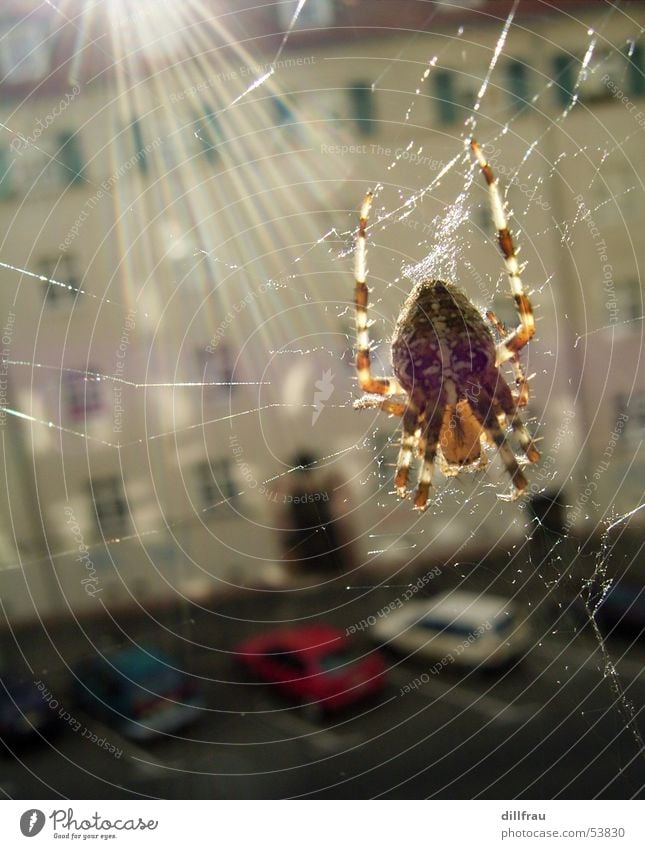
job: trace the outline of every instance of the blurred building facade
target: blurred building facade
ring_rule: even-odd
[[[433,181],[462,148],[502,28],[504,3],[489,3],[460,19],[439,7],[431,21],[421,17],[417,4],[370,13],[368,4],[309,4],[265,83],[247,90],[272,68],[280,42],[285,8],[223,15],[216,45],[186,17],[160,22],[152,7],[115,4],[112,19],[90,18],[81,50],[76,40],[82,16],[63,22],[46,6],[26,19],[20,3],[1,13],[2,107],[0,145],[0,311],[3,327],[3,460],[0,592],[6,615],[19,619],[95,609],[97,602],[149,605],[174,597],[196,598],[262,582],[281,555],[272,525],[294,453],[310,452],[345,481],[341,497],[364,568],[385,572],[432,557],[459,558],[498,546],[511,552],[533,529],[529,508],[495,498],[506,479],[495,463],[486,488],[476,475],[438,483],[442,496],[423,517],[391,495],[398,422],[383,415],[351,410],[356,388],[351,357],[353,278],[348,250],[364,188],[381,184],[375,220]],[[568,531],[590,526],[639,504],[642,461],[635,457],[645,419],[645,382],[637,367],[642,346],[642,290],[639,273],[645,246],[636,233],[643,210],[645,86],[642,46],[635,40],[645,18],[645,3],[627,3],[631,15],[607,17],[597,4],[575,4],[578,16],[546,15],[541,3],[521,7],[481,101],[476,130],[507,193],[538,322],[538,335],[522,356],[532,378],[531,427],[542,440],[543,463],[527,471],[532,495],[562,492]],[[389,372],[387,338],[411,281],[401,273],[430,255],[429,273],[457,279],[478,306],[492,308],[509,325],[516,323],[484,189],[465,155],[406,215],[371,229],[369,260],[376,370]],[[254,32],[264,52],[247,55],[236,29]]]

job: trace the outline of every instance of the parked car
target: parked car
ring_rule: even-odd
[[[633,580],[622,578],[613,582],[603,598],[596,613],[596,618],[604,628],[609,629],[615,628],[645,639],[645,588]]]
[[[49,707],[42,694],[33,680],[20,678],[10,672],[0,674],[0,739],[4,741],[11,747],[33,740],[37,740],[38,736],[51,734],[56,728],[56,715]]]
[[[296,701],[306,704],[311,712],[331,712],[347,707],[381,691],[385,683],[385,663],[376,651],[360,655],[342,631],[324,624],[278,629],[249,638],[236,647],[237,659],[246,669],[260,680],[274,685],[277,690]]]
[[[77,666],[74,688],[77,703],[90,714],[132,739],[148,739],[161,732],[172,732],[193,721],[199,714],[202,701],[194,681],[176,669],[176,662],[155,647],[134,646],[85,659]]]
[[[518,606],[506,598],[485,594],[478,595],[462,591],[452,591],[427,600],[411,602],[377,622],[371,630],[372,637],[380,643],[404,653],[417,652],[446,666],[457,664],[463,667],[495,667],[503,665],[521,654],[530,645],[530,631]]]

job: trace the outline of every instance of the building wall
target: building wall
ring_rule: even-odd
[[[106,83],[62,85],[55,93],[5,102],[1,119],[14,135],[4,135],[0,212],[0,309],[10,326],[7,406],[22,415],[2,418],[8,483],[3,496],[1,597],[12,617],[85,609],[105,603],[154,603],[179,592],[193,597],[268,580],[281,554],[273,528],[291,482],[293,459],[300,451],[313,453],[327,473],[346,480],[335,495],[353,532],[354,562],[383,573],[431,557],[466,559],[474,553],[523,541],[532,526],[528,507],[496,499],[507,480],[497,461],[487,475],[499,487],[481,488],[479,475],[439,483],[442,495],[423,517],[391,496],[397,422],[379,413],[351,410],[357,391],[351,359],[353,279],[348,249],[365,187],[382,185],[373,220],[428,184],[461,149],[464,122],[486,72],[500,29],[492,26],[457,35],[454,26],[414,39],[367,33],[358,47],[332,41],[285,53],[279,72],[232,108],[219,111],[242,92],[272,53],[247,66],[243,60],[176,62],[149,77],[137,68]],[[567,57],[576,78],[589,38],[580,23],[538,19],[512,31],[484,99],[476,130],[505,186],[538,323],[538,335],[522,356],[531,380],[530,426],[542,440],[543,465],[528,470],[532,493],[563,488],[572,528],[595,524],[610,507],[624,512],[637,504],[640,467],[633,457],[643,416],[644,382],[635,365],[641,342],[640,266],[644,249],[636,231],[643,208],[641,144],[645,98],[619,47],[634,34],[631,22],[601,16],[602,33],[580,101],[565,118],[571,83],[557,57]],[[388,337],[411,280],[401,272],[431,255],[422,272],[456,280],[482,309],[492,306],[504,321],[516,322],[481,180],[465,151],[457,165],[415,204],[410,216],[370,230],[369,262],[376,369],[389,371]],[[232,379],[241,386],[202,386]],[[470,171],[476,182],[461,198]],[[433,55],[437,65],[422,79]]]

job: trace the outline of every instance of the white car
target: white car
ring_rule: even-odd
[[[416,652],[421,656],[437,660],[432,671],[438,671],[453,664],[470,667],[483,666],[500,666],[513,659],[527,649],[530,643],[530,631],[525,620],[525,615],[515,603],[503,597],[459,591],[453,591],[426,600],[410,602],[378,621],[371,630],[372,637],[380,643],[404,653]]]

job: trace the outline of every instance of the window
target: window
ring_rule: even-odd
[[[302,675],[306,674],[307,670],[305,663],[296,653],[287,651],[277,651],[268,655],[268,659],[286,668],[295,675]]]
[[[466,118],[468,114],[472,114],[472,108],[476,101],[478,88],[473,77],[469,75],[446,69],[435,69],[429,78],[432,87],[437,119],[440,123],[449,124]]]
[[[610,102],[614,97],[617,90],[623,90],[625,86],[626,72],[627,68],[624,54],[617,51],[605,52],[593,56],[593,64],[597,70],[586,69],[580,80],[579,89],[581,99],[587,104],[604,102]],[[579,69],[576,65],[576,74]]]
[[[61,182],[71,184],[84,181],[82,173],[84,166],[78,135],[78,133],[70,131],[65,131],[57,134],[57,141],[58,147],[56,158],[61,169]]]
[[[553,57],[553,77],[555,85],[555,96],[561,105],[566,106],[570,104],[576,85],[579,98],[587,104],[609,102],[614,99],[618,91],[639,94],[645,93],[644,81],[639,50],[634,46],[631,57],[626,53],[615,50],[596,53],[588,67],[582,70],[582,58],[563,53]]]
[[[44,283],[47,305],[56,307],[73,305],[80,286],[80,280],[76,268],[76,261],[74,256],[67,254],[59,257],[43,258],[37,262],[38,273],[47,279]]]
[[[212,507],[223,500],[232,501],[238,497],[238,489],[235,482],[233,472],[233,464],[231,460],[226,458],[203,461],[197,465],[196,475],[201,501],[204,508]]]
[[[496,620],[494,624],[493,629],[496,634],[503,634],[508,632],[515,627],[515,620],[513,616],[509,614],[509,615],[503,618]]]
[[[645,75],[643,59],[643,52],[640,45],[633,45],[627,56],[629,64],[628,69],[629,89],[632,95],[637,97],[645,95]]]
[[[469,637],[478,638],[479,635],[474,634],[477,626],[471,624],[470,626],[453,621],[452,622],[439,619],[434,619],[431,617],[425,617],[418,622],[418,627],[446,635],[453,635],[466,638]]]
[[[7,148],[0,145],[0,201],[13,197],[13,181],[11,171],[11,163]]]
[[[219,155],[217,148],[217,144],[221,139],[221,130],[215,113],[207,104],[203,104],[203,115],[199,115],[195,114],[195,122],[196,134],[206,158],[211,162],[215,161]]]
[[[458,107],[456,89],[456,76],[454,72],[445,70],[436,70],[431,77],[434,85],[434,95],[436,99],[438,116],[441,123],[454,123],[457,119]]]
[[[137,160],[137,164],[140,171],[143,175],[147,174],[148,168],[147,154],[145,148],[143,136],[140,123],[137,118],[133,118],[130,127],[134,143],[134,155]]]
[[[87,374],[80,371],[74,371],[64,372],[63,382],[65,403],[68,416],[73,421],[83,421],[87,418],[92,418],[103,412],[105,406],[104,402],[103,383],[97,378],[92,375],[96,373],[96,369],[88,369]]]
[[[200,383],[213,384],[204,386],[203,393],[205,398],[214,397],[227,397],[237,388],[233,385],[235,364],[232,350],[230,346],[222,343],[210,351],[203,349],[197,349],[197,359]]]
[[[617,281],[618,307],[622,312],[618,318],[619,322],[625,320],[632,320],[634,329],[638,328],[640,333],[640,326],[635,320],[641,318],[643,314],[643,300],[641,284],[637,277],[630,277]]]
[[[277,135],[280,145],[290,144],[294,146],[301,143],[302,137],[302,129],[301,122],[295,110],[295,105],[293,99],[286,99],[282,96],[277,96],[272,98],[271,105],[273,113],[273,119],[277,128],[281,128],[282,132]]]
[[[376,129],[375,121],[374,94],[370,83],[359,82],[350,87],[350,96],[352,108],[352,115],[356,123],[359,133],[364,136],[373,135]]]
[[[574,79],[574,72],[576,64],[576,59],[568,54],[559,54],[554,57],[553,64],[553,78],[555,86],[555,95],[559,104],[565,106],[569,105],[573,95]]]
[[[68,130],[58,133],[51,141],[46,137],[38,138],[37,143],[32,143],[27,140],[17,150],[12,162],[8,162],[6,153],[0,157],[0,181],[5,172],[6,192],[10,194],[16,189],[25,194],[34,190],[43,191],[58,191],[63,186],[84,182],[84,162],[78,132]],[[3,185],[0,183],[0,197],[9,195],[3,193]]]
[[[126,499],[122,479],[117,477],[109,477],[90,481],[90,496],[93,500],[98,529],[104,537],[108,539],[123,535],[130,531],[130,526]]]
[[[517,61],[512,61],[507,64],[507,85],[510,92],[512,106],[516,109],[522,109],[528,102],[530,97],[529,74],[529,70],[525,62]]]
[[[286,101],[284,97],[276,96],[272,100],[275,124],[282,126],[287,125],[295,125],[297,121],[292,108],[290,104]]]
[[[336,673],[345,674],[352,665],[360,661],[360,657],[348,651],[342,650],[338,650],[320,658],[319,664],[322,671],[328,673]]]
[[[631,394],[631,398],[625,393],[619,393],[614,396],[614,416],[611,425],[612,429],[619,433],[621,438],[632,444],[642,441],[642,434],[645,427],[645,391],[637,391]]]

